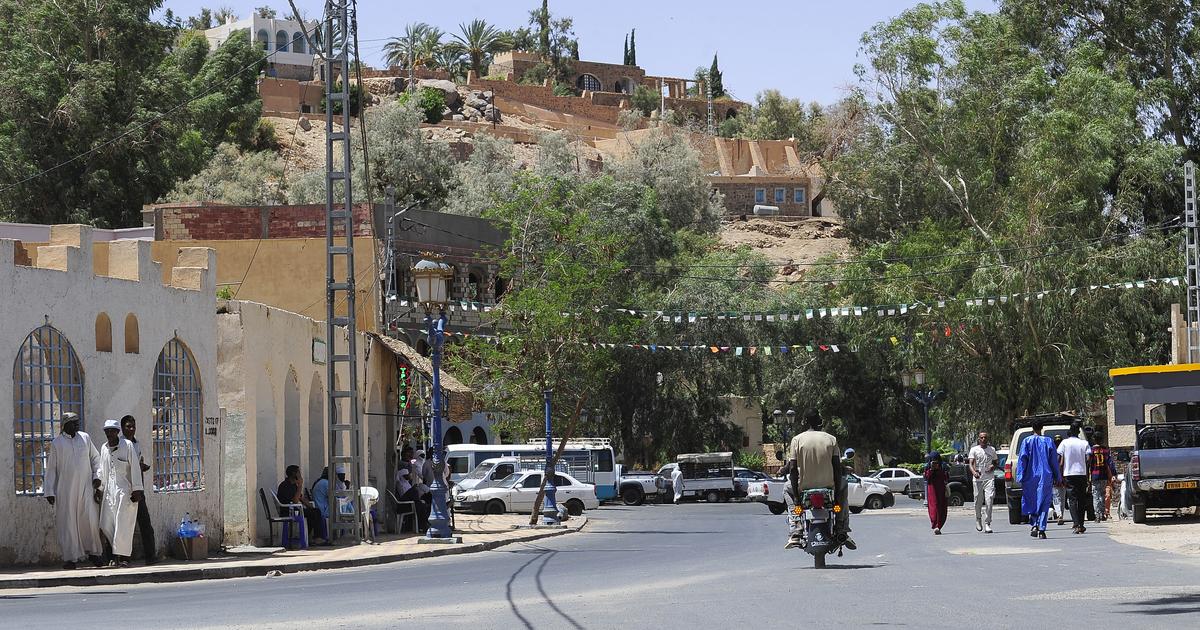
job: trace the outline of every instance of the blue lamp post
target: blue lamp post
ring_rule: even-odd
[[[551,412],[551,404],[552,390],[545,390],[544,394],[546,454],[546,461],[544,469],[545,483],[543,505],[543,525],[556,525],[560,524],[556,500],[556,487],[554,483],[555,472],[552,465],[553,451],[553,442]]]
[[[418,293],[418,298],[425,310],[425,319],[432,358],[432,439],[434,478],[431,486],[432,502],[426,539],[449,539],[453,536],[449,526],[447,503],[447,490],[444,480],[444,463],[442,440],[442,406],[440,382],[440,368],[446,320],[445,305],[448,301],[447,282],[453,273],[452,268],[444,263],[421,259],[414,267],[412,271]],[[439,311],[439,316],[435,321],[430,314],[435,305]]]

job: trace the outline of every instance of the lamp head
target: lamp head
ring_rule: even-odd
[[[912,385],[912,376],[909,371],[905,371],[901,373],[901,378],[903,387],[908,388]]]
[[[913,379],[917,386],[924,386],[926,382],[926,371],[922,368],[918,367],[913,370]]]

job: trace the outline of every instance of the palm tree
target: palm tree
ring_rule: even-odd
[[[445,34],[442,30],[435,27],[427,27],[422,38],[418,40],[414,52],[413,62],[415,66],[433,67],[435,63],[435,59],[443,46],[442,41]]]
[[[450,42],[440,47],[434,54],[431,61],[432,67],[444,70],[455,80],[462,79],[465,75],[464,52],[463,48],[456,42]]]
[[[384,45],[385,61],[389,66],[409,67],[410,60],[414,60],[414,65],[421,65],[415,63],[415,59],[418,55],[417,52],[428,33],[433,30],[431,26],[422,22],[408,24],[405,28],[404,36],[391,38],[388,43]]]
[[[459,24],[460,34],[452,35],[462,47],[463,51],[470,59],[470,66],[478,78],[483,76],[483,63],[486,56],[511,49],[511,43],[504,33],[480,19],[475,19],[469,23]]]

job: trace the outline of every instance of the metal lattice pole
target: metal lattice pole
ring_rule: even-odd
[[[327,20],[325,24],[326,212],[327,280],[326,289],[327,399],[329,423],[328,464],[328,532],[332,537],[336,530],[351,526],[361,542],[362,506],[359,490],[364,472],[361,457],[361,416],[359,408],[357,357],[353,202],[351,175],[351,106],[349,80],[351,35],[349,31],[349,0],[327,0],[325,10]],[[346,375],[346,388],[336,387],[339,370]],[[346,487],[342,488],[337,471],[339,467],[345,467]],[[335,169],[335,146],[341,146],[341,154]],[[340,118],[340,131],[334,129],[334,117]],[[338,306],[345,304],[345,315],[338,315]],[[351,506],[346,515],[342,513],[342,504]],[[338,277],[339,260],[343,276]]]
[[[1187,363],[1195,363],[1200,360],[1200,296],[1200,226],[1197,221],[1196,203],[1195,162],[1189,161],[1184,164],[1184,214],[1186,233],[1187,278],[1187,308],[1186,315],[1187,335]]]

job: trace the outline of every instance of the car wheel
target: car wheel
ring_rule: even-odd
[[[565,504],[568,514],[572,516],[578,516],[582,514],[584,510],[584,505],[579,499],[570,499]]]
[[[770,511],[773,515],[779,515],[783,514],[786,510],[786,506],[784,503],[776,502],[769,502],[768,507]]]
[[[879,495],[872,495],[866,501],[865,506],[867,509],[876,510],[884,508],[884,502],[883,498]]]
[[[1132,519],[1135,524],[1141,524],[1146,522],[1146,513],[1147,507],[1143,504],[1135,504],[1133,506],[1132,515]]]
[[[863,507],[850,507],[849,509],[852,514],[857,514],[861,513],[864,509]]]
[[[507,510],[502,500],[495,499],[488,502],[485,507],[485,512],[488,514],[495,515],[504,514]]]
[[[633,486],[624,488],[621,493],[623,504],[627,506],[638,506],[643,504],[644,500],[644,493],[639,487]]]
[[[948,505],[957,507],[965,504],[965,500],[962,494],[958,492],[953,492],[949,494]]]
[[[714,491],[709,491],[705,494],[705,498],[706,502],[711,503],[716,503],[720,501],[720,495],[717,491],[713,490]]]
[[[906,484],[906,485],[901,492],[901,494],[905,495],[909,495],[911,487],[911,482],[910,484]]]

